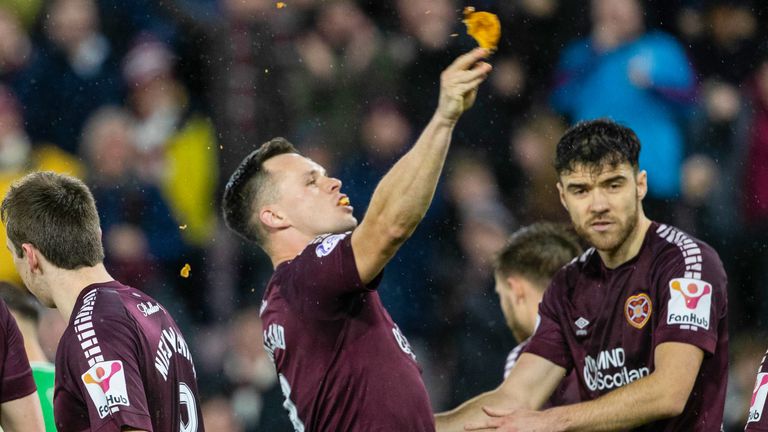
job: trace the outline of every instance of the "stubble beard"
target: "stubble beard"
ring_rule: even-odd
[[[619,228],[617,232],[603,234],[597,233],[591,230],[588,224],[584,225],[573,225],[578,235],[597,250],[602,252],[613,253],[622,248],[636,228],[638,223],[639,210],[639,206],[635,200],[635,207],[633,212],[625,220],[617,219],[613,221]]]

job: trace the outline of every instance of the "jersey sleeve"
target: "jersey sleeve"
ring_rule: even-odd
[[[146,394],[149,389],[144,388],[141,376],[137,330],[134,323],[123,309],[121,314],[108,309],[102,313],[94,312],[93,319],[79,323],[75,320],[75,332],[81,347],[66,357],[65,367],[74,380],[87,408],[90,426],[92,431],[119,431],[123,428],[152,430]],[[99,307],[97,298],[95,310]]]
[[[660,314],[656,330],[655,346],[665,342],[677,342],[690,344],[698,347],[708,354],[714,354],[718,341],[719,326],[724,324],[727,310],[727,278],[721,262],[716,253],[708,246],[697,242],[689,241],[667,255],[659,256],[661,271],[652,281],[656,286]]]
[[[16,322],[4,302],[0,302],[0,322],[2,322],[2,331],[0,345],[2,365],[0,366],[2,373],[0,385],[0,404],[24,397],[36,391],[32,372],[24,346],[24,341]]]
[[[326,318],[332,318],[348,307],[351,296],[375,290],[381,281],[381,274],[368,285],[362,283],[356,264],[351,242],[351,235],[347,234],[328,235],[322,240],[309,245],[303,252],[290,263],[288,272],[280,287],[282,294],[289,302],[297,307],[301,312]]]
[[[562,316],[559,302],[563,297],[562,292],[565,282],[565,270],[561,270],[554,277],[549,287],[545,292],[539,308],[538,323],[535,331],[525,348],[524,352],[534,354],[544,358],[568,370],[572,370],[573,364],[566,340],[563,335],[563,329],[560,317]]]
[[[768,431],[768,411],[766,407],[768,400],[768,364],[766,364],[766,357],[768,357],[768,352],[767,352],[756,378],[755,385],[752,394],[745,431],[750,432],[764,432]]]

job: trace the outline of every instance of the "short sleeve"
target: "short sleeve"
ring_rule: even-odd
[[[562,270],[553,278],[549,288],[545,292],[540,306],[537,326],[535,331],[524,351],[544,358],[568,370],[572,369],[573,363],[566,341],[563,335],[562,327],[559,317],[563,314],[557,313],[561,309],[558,300],[564,298],[561,293],[565,282],[564,275],[566,271]]]
[[[745,431],[750,432],[764,432],[768,431],[768,411],[766,407],[768,400],[768,366],[765,361],[765,356],[763,362],[757,376],[752,394],[750,407],[748,413]]]
[[[347,233],[327,236],[311,244],[298,256],[288,264],[284,274],[280,276],[279,282],[281,293],[289,303],[295,306],[302,312],[332,318],[348,306],[350,297],[362,293],[371,292],[377,288],[381,279],[381,274],[368,285],[362,283],[356,264],[351,242],[351,235]]]
[[[9,311],[6,304],[0,301],[0,320],[2,324],[2,341],[0,341],[0,350],[2,350],[2,371],[0,395],[0,404],[24,397],[36,391],[36,387],[24,345],[23,338],[15,320]]]
[[[152,426],[146,398],[146,393],[141,376],[138,345],[139,341],[133,321],[124,313],[95,313],[92,320],[79,323],[75,320],[75,332],[81,346],[71,350],[63,366],[72,378],[87,407],[90,427],[91,431],[118,431],[126,427],[147,430],[152,430]]]
[[[690,344],[701,348],[705,353],[714,354],[718,343],[719,326],[724,322],[727,310],[727,280],[722,263],[716,253],[707,245],[691,241],[671,253],[669,257],[661,256],[660,272],[653,282],[655,283],[660,306],[655,345],[667,342],[677,342]]]

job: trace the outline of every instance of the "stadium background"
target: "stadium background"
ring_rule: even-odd
[[[289,0],[280,4],[265,0],[0,0],[0,190],[3,194],[12,180],[33,169],[52,169],[77,174],[93,188],[101,214],[108,266],[117,279],[147,291],[167,306],[185,332],[195,358],[208,430],[290,431],[271,364],[262,350],[258,304],[271,267],[263,253],[226,231],[217,210],[224,181],[247,152],[274,135],[285,136],[343,181],[359,219],[378,179],[415,138],[436,105],[439,72],[458,54],[474,46],[460,21],[463,2],[451,0],[337,1]],[[499,14],[503,28],[500,47],[492,59],[495,69],[473,108],[459,123],[444,177],[426,219],[387,269],[380,292],[392,315],[416,349],[436,411],[447,408],[500,383],[505,356],[515,344],[504,323],[493,288],[490,260],[508,233],[526,222],[567,218],[557,200],[551,163],[555,142],[573,118],[553,92],[559,84],[558,64],[566,45],[591,33],[589,2],[573,0],[477,0],[472,6]],[[664,179],[647,203],[650,217],[676,225],[717,247],[728,271],[732,360],[726,416],[729,430],[742,430],[757,366],[768,344],[768,290],[768,2],[741,0],[643,1],[647,31],[662,31],[674,36],[692,67],[688,96],[675,101],[673,127],[683,136],[678,148],[660,148],[658,155],[680,154],[658,177]],[[45,314],[42,336],[51,357],[63,325],[55,312]],[[19,282],[4,248],[0,257],[0,278]],[[649,113],[641,127],[656,131],[660,117]],[[611,107],[597,91],[591,102]],[[188,263],[191,270],[187,278],[179,272]]]

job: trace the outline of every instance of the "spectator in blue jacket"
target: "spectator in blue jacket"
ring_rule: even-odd
[[[565,115],[573,122],[601,117],[609,117],[635,130],[644,145],[640,157],[640,168],[648,171],[649,189],[653,194],[650,201],[664,202],[677,196],[680,188],[680,169],[685,151],[682,117],[694,102],[695,90],[694,74],[682,46],[671,36],[660,31],[646,31],[640,0],[592,0],[592,30],[588,37],[571,43],[562,54],[556,74],[555,89],[551,99],[554,109]]]

